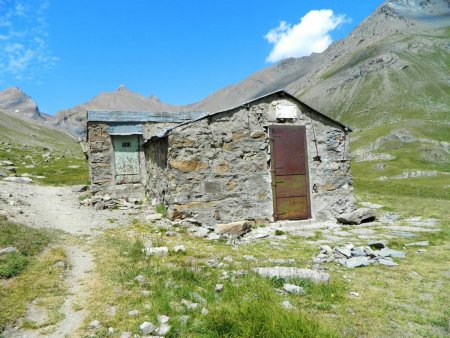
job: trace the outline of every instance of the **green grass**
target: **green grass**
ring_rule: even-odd
[[[14,246],[18,248],[19,253],[9,254],[0,257],[0,278],[10,278],[5,282],[0,284],[0,333],[7,324],[12,324],[25,315],[29,303],[33,301],[45,311],[47,318],[44,323],[40,323],[39,327],[54,324],[64,316],[59,310],[63,302],[66,289],[63,279],[64,270],[54,264],[66,260],[64,252],[61,248],[45,249],[56,236],[46,230],[30,228],[22,225],[0,220],[0,247]],[[35,322],[25,321],[23,327],[37,327]]]
[[[164,237],[162,233],[142,224],[136,223],[123,228],[110,230],[99,238],[95,246],[96,266],[96,280],[91,284],[92,292],[87,307],[90,314],[84,323],[88,323],[94,317],[104,323],[105,328],[111,326],[121,331],[128,331],[139,334],[139,326],[145,319],[157,324],[156,317],[160,314],[165,314],[171,317],[172,330],[169,336],[200,337],[331,337],[340,335],[313,317],[301,303],[300,296],[282,296],[276,293],[273,280],[262,278],[250,271],[250,263],[242,259],[242,255],[253,254],[259,259],[280,258],[292,253],[301,264],[308,264],[309,257],[315,249],[306,245],[303,250],[293,252],[292,246],[297,246],[294,240],[286,240],[291,242],[290,247],[276,252],[269,252],[269,242],[240,247],[236,251],[226,244],[219,242],[213,243],[183,235],[180,239]],[[333,282],[319,287],[311,285],[306,286],[313,297],[310,308],[328,312],[334,300],[329,294],[343,294],[343,283]],[[188,249],[186,254],[181,255],[170,252],[167,257],[145,257],[142,252],[143,243],[149,239],[155,245],[168,245],[170,249],[181,241]],[[200,294],[208,302],[192,312],[181,304],[182,299],[194,301],[193,292]],[[212,268],[206,263],[211,257],[219,257],[219,263],[224,256],[232,256],[234,260],[221,268]],[[280,302],[286,298],[298,309],[289,311],[282,308]],[[105,304],[116,307],[116,315],[110,316],[105,311]],[[224,290],[219,295],[214,291],[215,283],[224,283]],[[146,278],[146,283],[141,285],[134,281],[134,277],[140,274]],[[127,312],[136,309],[140,311],[139,317],[129,317]],[[185,326],[180,320],[184,314],[191,317]],[[245,270],[247,274],[235,277],[233,271]],[[203,306],[208,309],[209,315],[203,315],[199,312]],[[142,290],[150,291],[150,296],[142,296]],[[229,279],[221,279],[224,273],[229,275]]]
[[[167,208],[164,204],[161,203],[161,204],[156,205],[155,210],[156,212],[160,214],[165,218],[166,218],[168,213]]]
[[[0,160],[7,160],[15,163],[16,175],[21,176],[28,173],[35,182],[47,185],[65,185],[86,184],[89,180],[86,160],[80,156],[81,150],[78,154],[75,152],[68,153],[59,151],[52,151],[52,157],[44,159],[43,155],[49,151],[43,151],[41,147],[31,147],[24,148],[17,144],[11,146],[11,151],[2,150],[0,145]],[[31,165],[35,167],[30,168],[26,167]]]
[[[34,182],[49,185],[63,185],[86,184],[89,180],[87,164],[82,153],[81,148],[74,138],[62,132],[52,129],[30,123],[0,112],[0,119],[6,122],[0,125],[0,160],[7,160],[13,162],[17,172],[16,175],[20,176],[26,174],[30,175]],[[52,154],[48,158],[46,154]],[[1,166],[0,170],[4,171]]]
[[[31,228],[18,224],[9,222],[3,219],[0,222],[0,248],[7,247],[14,247],[18,249],[18,253],[11,253],[0,256],[0,278],[10,278],[19,275],[27,266],[32,260],[33,256],[37,256],[50,241],[50,236],[47,232]]]

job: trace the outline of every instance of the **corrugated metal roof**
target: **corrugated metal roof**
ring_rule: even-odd
[[[87,118],[88,122],[148,122],[171,123],[180,123],[197,119],[208,115],[208,113],[200,111],[182,112],[140,112],[118,111],[87,111]]]

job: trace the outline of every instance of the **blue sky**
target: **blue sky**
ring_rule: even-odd
[[[146,96],[155,95],[165,102],[173,104],[186,104],[198,101],[222,87],[236,83],[257,71],[289,56],[301,56],[324,48],[331,42],[342,38],[380,5],[383,0],[321,0],[307,1],[225,0],[221,1],[205,0],[126,0],[0,0],[0,90],[13,86],[19,87],[34,99],[42,111],[51,114],[87,101],[101,92],[114,90],[123,83],[131,90]]]

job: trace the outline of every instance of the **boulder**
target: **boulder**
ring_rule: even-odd
[[[376,216],[374,210],[367,208],[360,208],[352,212],[342,214],[337,217],[337,221],[343,224],[349,224],[354,225],[366,222],[374,221]]]
[[[274,266],[276,267],[263,267],[253,268],[252,270],[264,277],[290,278],[294,278],[307,279],[312,281],[315,283],[328,282],[330,277],[328,273],[320,271],[308,269],[303,269],[292,267]]]
[[[215,227],[215,233],[220,234],[227,234],[231,235],[240,236],[250,231],[252,227],[252,223],[249,221],[237,221],[235,222],[223,224],[217,224]]]

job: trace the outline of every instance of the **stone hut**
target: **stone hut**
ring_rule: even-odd
[[[161,128],[166,128],[207,115],[203,112],[135,112],[113,111],[88,111],[87,116],[87,132],[86,141],[91,183],[91,190],[95,193],[107,194],[114,198],[131,197],[140,199],[144,197],[147,180],[146,160],[144,156],[143,145],[149,135],[153,135]]]
[[[194,219],[200,224],[211,225],[241,220],[253,220],[259,223],[282,220],[333,219],[340,214],[354,210],[354,198],[350,168],[348,127],[324,115],[300,101],[285,91],[281,90],[243,104],[235,108],[207,115],[175,126],[160,130],[149,137],[143,145],[147,177],[145,184],[147,193],[158,203],[163,203],[167,206],[171,220]]]

